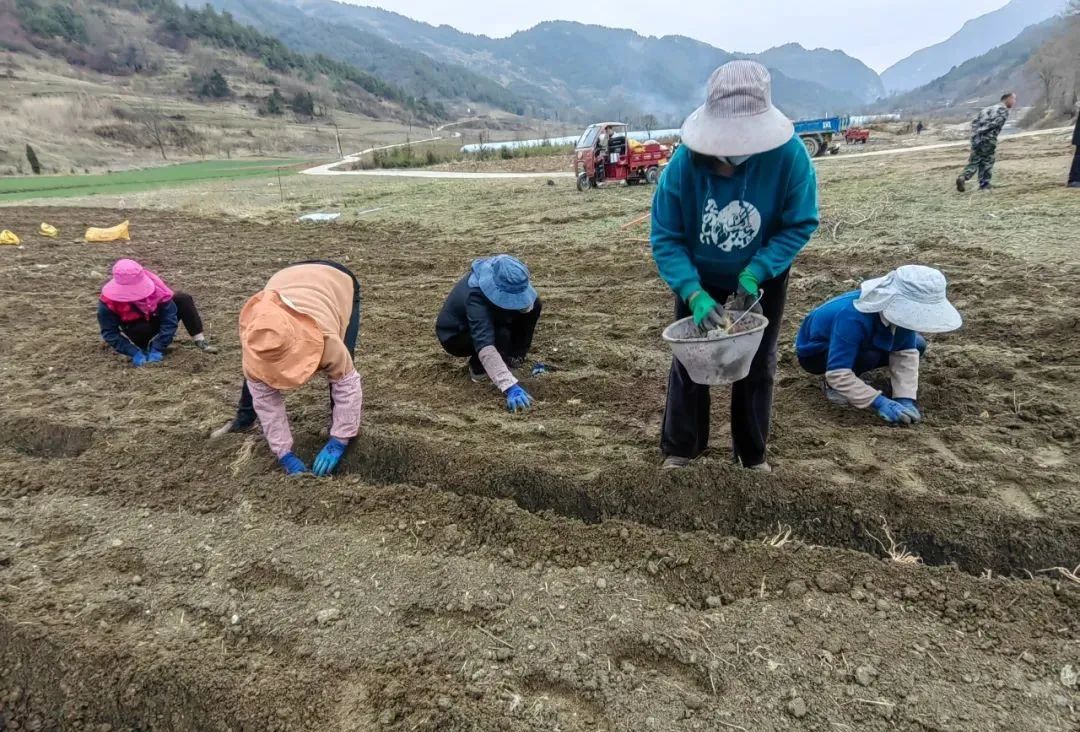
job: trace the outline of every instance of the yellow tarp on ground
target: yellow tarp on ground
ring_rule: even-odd
[[[130,240],[129,229],[129,221],[125,221],[118,225],[110,228],[88,228],[85,235],[85,240],[89,242],[109,242],[119,240]]]
[[[9,230],[3,230],[0,234],[0,245],[18,245],[22,242],[19,237]]]
[[[58,230],[54,227],[48,224],[43,222],[40,226],[39,231],[40,235],[51,238],[57,238],[58,234]]]

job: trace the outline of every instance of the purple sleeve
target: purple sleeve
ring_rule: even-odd
[[[361,425],[363,398],[361,377],[354,368],[340,379],[330,381],[330,388],[334,406],[330,433],[332,437],[347,442],[357,436]]]
[[[262,426],[263,432],[271,450],[279,458],[291,452],[294,443],[289,424],[283,397],[279,391],[261,382],[248,379],[247,384],[252,396],[254,408]]]

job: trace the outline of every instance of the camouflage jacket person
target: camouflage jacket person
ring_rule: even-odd
[[[988,107],[982,110],[972,123],[972,146],[978,146],[987,142],[995,143],[1009,116],[1009,109],[1003,102]]]

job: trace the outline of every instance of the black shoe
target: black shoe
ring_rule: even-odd
[[[1070,182],[1067,187],[1070,188],[1080,188],[1080,181],[1075,181],[1077,182]]]
[[[966,191],[966,181],[963,176],[959,176],[956,181],[957,190],[962,193]]]

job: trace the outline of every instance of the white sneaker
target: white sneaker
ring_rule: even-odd
[[[667,456],[662,465],[662,470],[678,470],[688,468],[692,461],[688,458],[676,456]]]
[[[752,466],[747,466],[748,470],[770,474],[774,471],[771,466],[768,462],[763,462],[759,464]]]

